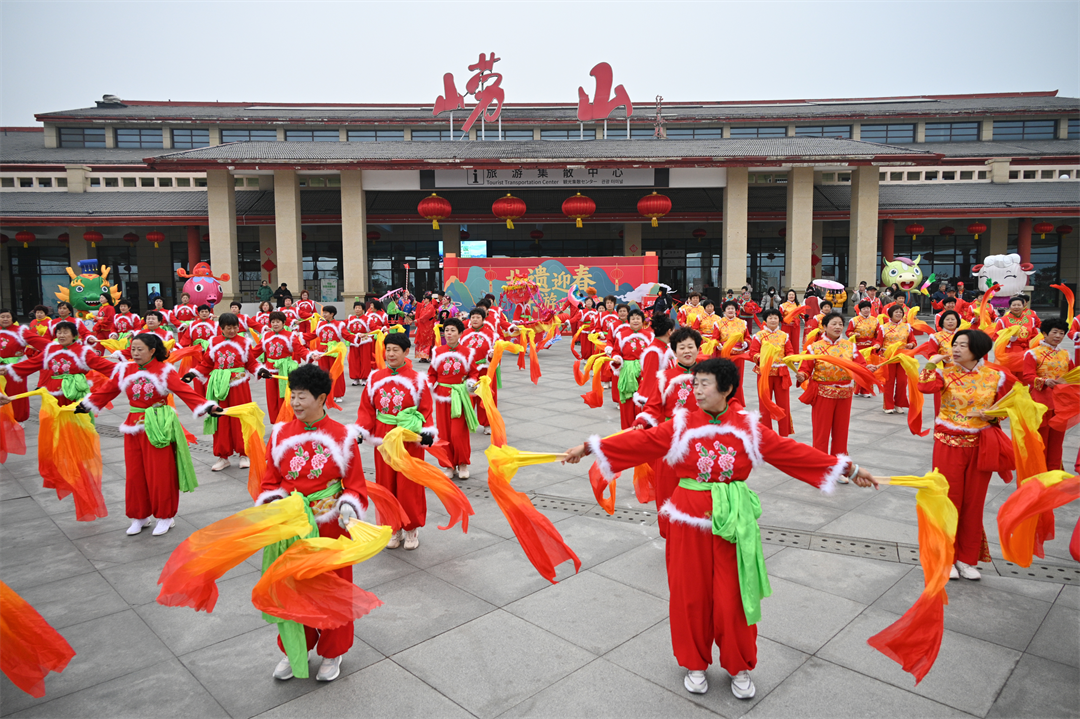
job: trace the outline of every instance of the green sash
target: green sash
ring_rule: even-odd
[[[246,367],[228,369],[216,369],[212,370],[206,384],[206,399],[220,405],[223,400],[229,396],[230,382],[235,374],[246,372]],[[204,422],[204,434],[212,435],[217,431],[218,423],[218,418],[208,415]]]
[[[143,424],[148,440],[155,448],[163,448],[171,444],[174,448],[179,481],[180,492],[193,492],[198,486],[189,446],[177,413],[173,407],[166,405],[155,405],[148,408],[129,408],[130,413],[140,413],[144,415]]]
[[[641,360],[624,360],[619,370],[618,385],[619,394],[621,403],[626,403],[638,391],[640,383],[641,367]]]
[[[772,594],[765,567],[759,526],[757,520],[761,513],[759,497],[743,481],[706,483],[687,478],[681,478],[678,487],[693,491],[710,491],[712,495],[712,533],[736,545],[739,585],[745,617],[748,625],[756,624],[761,618],[760,600]]]
[[[438,383],[438,386],[445,387],[450,390],[451,408],[451,418],[458,418],[464,416],[469,433],[474,432],[478,426],[478,419],[475,410],[472,405],[465,383],[448,384],[446,383]]]
[[[272,360],[272,363],[275,368],[275,374],[286,379],[278,379],[278,390],[280,398],[284,398],[287,388],[287,378],[290,373],[300,366],[290,355],[276,360]]]
[[[295,677],[304,678],[309,677],[308,656],[304,626],[296,622],[275,617],[264,612],[263,617],[268,623],[277,623],[280,637]],[[335,480],[324,489],[303,497],[305,510],[309,523],[309,532],[302,537],[298,536],[283,540],[267,546],[263,550],[262,572],[264,573],[297,539],[305,539],[319,536],[318,527],[310,507],[310,503],[337,496],[342,492],[341,480]]]
[[[61,387],[65,398],[72,402],[79,402],[90,393],[90,384],[85,374],[60,374],[56,375],[52,375],[52,379],[60,379],[62,383]]]
[[[400,426],[409,431],[419,434],[423,427],[424,419],[423,415],[414,407],[409,407],[402,410],[396,415],[389,414],[380,412],[376,414],[377,421],[387,425]]]

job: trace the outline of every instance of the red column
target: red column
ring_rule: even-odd
[[[188,257],[188,266],[187,271],[192,272],[195,266],[201,259],[201,248],[200,246],[201,240],[198,226],[187,226],[187,233]]]
[[[888,219],[885,220],[882,232],[882,254],[885,261],[894,261],[895,231],[895,220]]]
[[[1020,218],[1018,222],[1017,251],[1021,258],[1021,263],[1030,263],[1031,251],[1031,244],[1033,221],[1031,218]]]
[[[658,258],[655,252],[645,252],[643,270],[644,282],[654,283],[658,282]]]

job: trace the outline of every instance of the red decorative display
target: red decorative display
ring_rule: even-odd
[[[459,240],[464,241],[469,239],[471,235],[468,231],[464,230],[459,230]]]
[[[58,235],[57,240],[62,243],[66,244],[70,242],[70,234],[65,232]]]
[[[513,221],[523,216],[526,212],[526,205],[524,201],[507,193],[507,196],[497,199],[492,206],[492,211],[494,215],[500,219],[504,219],[508,229],[514,229]]]
[[[786,227],[783,227],[778,230],[778,236],[781,238],[786,238],[787,232]]]
[[[376,242],[381,238],[381,234],[377,231],[372,230],[367,233],[367,238],[369,241]]]
[[[614,96],[609,98],[611,94],[613,73],[610,65],[604,61],[591,68],[590,75],[595,79],[596,89],[593,101],[589,103],[589,97],[583,87],[579,87],[578,92],[579,99],[578,103],[577,116],[580,122],[602,121],[609,117],[612,112],[620,106],[624,106],[628,118],[633,114],[633,108],[630,98],[623,85],[618,85],[614,91]]]
[[[159,243],[165,241],[166,237],[164,233],[156,230],[146,233],[146,240],[154,243],[154,247],[157,248],[159,247]]]
[[[978,239],[979,234],[985,233],[988,229],[986,224],[979,222],[974,222],[976,223],[969,224],[967,228],[967,232],[974,234],[974,239]]]
[[[9,236],[5,234],[0,234],[0,245],[7,244],[10,240]]]
[[[96,248],[96,242],[103,241],[103,234],[95,230],[88,230],[83,235],[83,241],[90,242],[92,247]]]
[[[140,237],[136,233],[130,232],[122,236],[123,241],[133,245],[139,241]]]
[[[583,227],[582,220],[594,215],[596,208],[595,202],[586,196],[576,193],[575,195],[566,199],[562,205],[562,212],[569,218],[575,220],[577,229]]]
[[[501,87],[502,74],[493,72],[494,64],[501,60],[492,53],[486,57],[481,52],[476,63],[467,67],[475,73],[466,84],[466,95],[473,95],[477,103],[463,125],[462,132],[467,134],[482,112],[485,121],[490,123],[498,121],[505,96],[504,91]],[[463,95],[457,92],[455,80],[452,73],[446,73],[443,78],[444,84],[444,94],[438,97],[434,103],[433,116],[457,109],[466,109]],[[492,103],[496,104],[493,110],[487,110]]]
[[[538,242],[544,237],[544,233],[542,231],[537,229],[530,232],[530,238],[536,242]]]
[[[270,260],[266,260],[261,266],[263,270],[267,272],[268,274],[272,272],[277,267],[275,263]]]
[[[1062,236],[1070,234],[1073,230],[1073,228],[1066,224],[1064,224],[1057,227],[1056,230],[1057,233]]]
[[[911,235],[913,240],[916,239],[917,235],[922,234],[926,231],[923,225],[913,223],[908,225],[905,229],[905,233]]]
[[[1041,239],[1045,239],[1045,235],[1048,233],[1054,232],[1054,226],[1048,222],[1039,222],[1032,227],[1033,231],[1040,234]]]
[[[432,195],[422,200],[418,206],[418,213],[426,219],[432,221],[432,225],[434,230],[440,229],[438,221],[450,216],[452,210],[450,202],[434,193]]]
[[[28,247],[28,244],[34,242],[36,238],[35,234],[26,230],[16,233],[15,240],[22,243],[24,248]]]
[[[662,217],[670,212],[672,208],[672,204],[670,198],[654,191],[649,195],[642,198],[638,201],[637,206],[638,212],[643,216],[651,219],[652,227],[658,227],[658,218]]]
[[[945,226],[939,229],[939,235],[948,237],[955,235],[956,231],[953,227],[949,226]]]
[[[707,236],[707,231],[703,228],[696,228],[691,233],[693,237],[700,241]]]

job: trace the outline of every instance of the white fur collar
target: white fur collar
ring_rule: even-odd
[[[686,458],[692,440],[713,436],[729,434],[741,440],[754,468],[763,463],[763,458],[760,451],[760,428],[758,424],[760,416],[757,412],[743,410],[737,414],[740,419],[722,424],[708,424],[688,429],[685,428],[690,412],[683,407],[675,411],[673,419],[675,426],[672,445],[664,460],[672,467]]]

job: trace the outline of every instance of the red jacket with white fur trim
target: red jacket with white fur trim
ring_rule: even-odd
[[[261,492],[256,501],[257,505],[283,498],[293,491],[308,495],[323,490],[332,482],[340,479],[343,491],[336,497],[311,504],[317,522],[321,524],[337,520],[342,504],[350,504],[359,518],[363,518],[368,506],[368,498],[357,440],[359,429],[356,425],[344,425],[325,416],[309,431],[302,420],[294,420],[274,425],[270,439],[267,465],[262,477]]]
[[[45,346],[42,352],[14,364],[0,366],[0,371],[6,371],[9,375],[23,378],[40,371],[38,387],[43,387],[51,394],[59,399],[62,405],[69,404],[62,392],[62,374],[86,374],[93,370],[108,376],[113,372],[116,364],[99,356],[89,347],[79,342],[75,342],[65,347],[54,341]]]
[[[658,393],[658,381],[663,372],[673,367],[677,363],[668,342],[654,338],[641,354],[641,370],[638,393],[640,397],[639,406],[645,407],[652,396]]]
[[[224,369],[245,368],[247,372],[235,374],[230,383],[230,387],[238,386],[249,381],[259,367],[256,358],[260,352],[247,337],[238,333],[232,340],[221,335],[211,338],[209,346],[203,354],[202,360],[192,371],[196,378],[205,382],[213,369]]]
[[[452,350],[448,345],[436,347],[432,353],[428,373],[428,382],[431,387],[434,400],[438,402],[450,402],[451,389],[444,387],[439,387],[437,383],[450,384],[461,384],[470,379],[474,381],[478,380],[479,376],[475,353],[460,343]]]
[[[364,440],[376,446],[381,443],[381,439],[394,427],[378,421],[376,417],[377,413],[396,415],[406,408],[415,407],[424,418],[422,432],[437,440],[438,432],[432,416],[433,408],[432,399],[425,374],[419,373],[408,363],[397,370],[389,367],[372,373],[361,397],[357,423]]]
[[[633,425],[647,427],[655,426],[673,417],[675,411],[684,407],[692,410],[697,408],[696,400],[693,390],[693,373],[691,368],[686,368],[676,363],[675,366],[657,373],[656,380],[645,407],[636,417]]]
[[[205,397],[181,381],[175,365],[154,359],[142,367],[133,361],[122,362],[116,365],[107,383],[95,389],[83,403],[97,414],[121,392],[125,392],[131,407],[144,409],[165,403],[170,393],[175,394],[192,410],[196,418],[201,418],[214,403],[206,401]],[[131,412],[120,427],[120,431],[125,434],[137,434],[143,431],[144,414]]]
[[[699,408],[692,410],[683,408],[675,410],[673,420],[647,430],[625,432],[605,439],[593,434],[586,443],[603,476],[610,481],[615,473],[660,458],[674,470],[675,476],[706,483],[745,481],[753,469],[767,463],[795,478],[831,493],[841,474],[851,468],[847,455],[832,456],[789,438],[781,437],[768,427],[760,424],[758,412],[730,410],[715,419]],[[682,515],[693,511],[678,504],[678,490],[660,510],[675,521],[702,522],[702,528],[711,527],[706,518],[693,516],[687,521]]]

